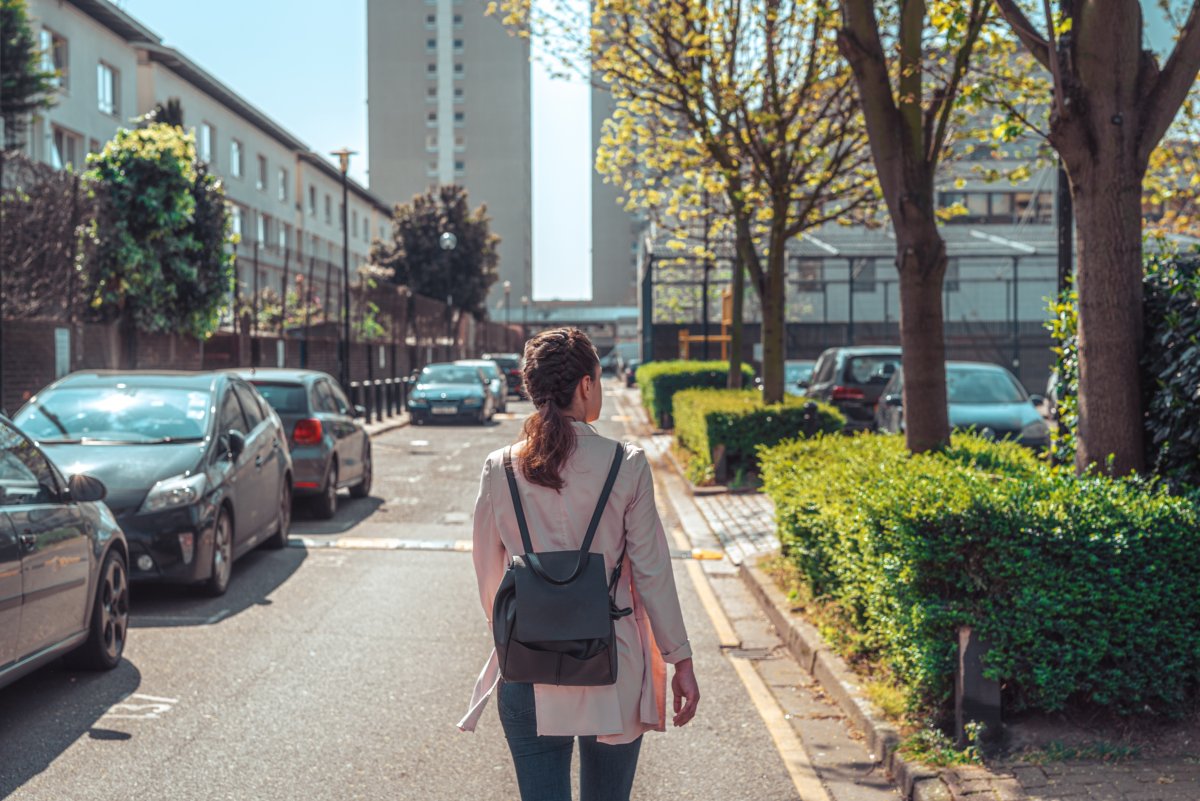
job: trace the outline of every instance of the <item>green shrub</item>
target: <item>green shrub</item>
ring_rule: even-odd
[[[1145,413],[1146,468],[1166,480],[1175,491],[1200,486],[1200,427],[1194,424],[1200,416],[1200,258],[1179,259],[1170,253],[1156,254],[1147,259],[1143,281],[1144,303],[1144,348],[1140,377]],[[1051,307],[1052,318],[1048,326],[1056,342],[1060,425],[1054,434],[1052,448],[1058,462],[1073,464],[1078,423],[1078,294],[1070,288]]]
[[[714,468],[712,457],[714,447],[725,445],[727,471],[732,474],[739,470],[758,473],[757,447],[771,446],[796,437],[804,430],[807,399],[788,395],[783,403],[764,406],[759,390],[690,389],[677,392],[673,398],[674,429],[676,441],[692,455],[689,464],[689,479],[698,482],[711,475]],[[816,404],[815,431],[830,433],[844,428],[845,418],[838,410],[826,404]]]
[[[760,454],[765,490],[774,498],[783,554],[795,563],[818,598],[837,608],[854,629],[857,655],[884,663],[909,691],[917,713],[944,713],[952,696],[957,628],[970,623],[991,644],[986,675],[1003,683],[1006,708],[1051,711],[1074,705],[1098,706],[1122,713],[1183,714],[1200,681],[1200,505],[1145,482],[1089,475],[1081,477],[1042,465],[1018,446],[961,436],[943,453],[910,455],[897,437],[817,437],[781,444]],[[827,632],[831,642],[845,641],[844,633]]]
[[[653,420],[664,428],[672,427],[672,400],[675,393],[683,389],[696,388],[725,388],[728,382],[728,363],[723,361],[708,361],[676,360],[642,364],[636,371],[636,380],[640,389],[643,403]],[[744,383],[749,384],[754,378],[753,369],[748,365],[742,364]]]

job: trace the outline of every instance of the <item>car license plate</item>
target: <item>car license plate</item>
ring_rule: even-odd
[[[457,413],[457,406],[434,406],[431,410],[433,414],[448,415],[452,415]]]

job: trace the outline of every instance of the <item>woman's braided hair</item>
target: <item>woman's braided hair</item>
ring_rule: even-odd
[[[523,433],[527,440],[520,459],[522,473],[532,483],[558,490],[565,486],[560,471],[576,446],[575,433],[564,410],[570,406],[579,383],[586,376],[594,376],[599,363],[597,352],[587,335],[579,329],[569,327],[544,331],[531,338],[525,345],[523,374],[526,391],[538,411],[526,420]]]

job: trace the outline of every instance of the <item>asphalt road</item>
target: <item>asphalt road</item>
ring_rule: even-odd
[[[321,523],[298,511],[291,534],[305,538],[309,546],[251,553],[236,564],[231,590],[223,599],[205,599],[185,588],[135,587],[133,625],[124,663],[108,674],[90,674],[52,666],[0,691],[0,796],[23,800],[198,799],[517,799],[512,767],[493,704],[473,735],[455,729],[490,645],[468,554],[443,550],[389,550],[318,547],[339,538],[393,538],[441,543],[470,539],[470,518],[484,454],[516,439],[528,404],[511,404],[513,414],[486,427],[441,425],[398,429],[375,440],[376,482],[371,498],[344,502],[334,520]],[[647,736],[634,795],[635,799],[792,800],[798,795],[768,733],[727,657],[680,561],[675,570],[704,695],[698,716],[687,728]],[[607,435],[624,435],[611,405],[598,427]]]

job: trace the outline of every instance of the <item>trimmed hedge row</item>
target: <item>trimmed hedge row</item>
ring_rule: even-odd
[[[723,361],[673,360],[642,364],[636,371],[636,380],[641,392],[642,401],[654,421],[664,428],[672,427],[673,397],[677,391],[692,388],[726,388],[728,381],[728,363]],[[753,381],[755,371],[748,365],[743,364],[742,369],[745,385]]]
[[[764,405],[759,390],[689,389],[677,392],[673,398],[674,429],[676,441],[693,455],[688,466],[689,479],[697,484],[714,478],[713,450],[723,444],[727,472],[734,474],[740,471],[758,472],[757,449],[761,446],[773,446],[784,440],[795,438],[811,425],[815,434],[841,431],[845,424],[845,417],[835,407],[815,402],[815,420],[806,420],[808,399],[788,395],[782,404]]]
[[[1006,708],[1051,711],[1082,703],[1123,713],[1182,714],[1200,686],[1200,504],[1170,494],[1157,485],[1051,469],[1015,445],[955,435],[952,447],[939,454],[909,455],[897,437],[821,437],[783,444],[760,454],[765,488],[774,500],[784,554],[795,563],[818,597],[834,606],[854,631],[854,655],[883,661],[907,688],[914,711],[944,713],[952,700],[957,628],[970,623],[991,643],[986,674],[1003,683]],[[847,642],[846,631],[825,632],[833,642]]]

